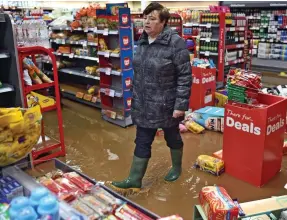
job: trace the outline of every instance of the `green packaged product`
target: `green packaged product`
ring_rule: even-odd
[[[0,220],[9,220],[10,218],[8,212],[9,205],[4,203],[5,204],[0,203]]]

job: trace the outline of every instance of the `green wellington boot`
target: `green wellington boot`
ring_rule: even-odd
[[[115,181],[111,183],[111,187],[118,192],[123,194],[128,193],[136,193],[140,191],[142,186],[142,180],[145,174],[147,167],[149,159],[150,158],[140,158],[135,156],[134,155],[132,164],[128,178],[120,182],[115,182]]]
[[[171,154],[172,166],[172,167],[168,173],[165,177],[165,181],[172,182],[178,179],[181,174],[182,170],[182,162],[183,148],[179,149],[170,149]]]

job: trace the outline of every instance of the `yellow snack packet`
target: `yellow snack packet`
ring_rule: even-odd
[[[191,120],[192,121],[189,121],[185,122],[185,127],[190,131],[193,133],[198,134],[204,131],[205,129],[205,128],[195,122]]]
[[[214,175],[218,176],[222,173],[224,172],[224,161],[213,157],[212,156],[204,155],[200,155],[197,159],[195,165],[195,167],[200,169],[201,170],[208,172]]]

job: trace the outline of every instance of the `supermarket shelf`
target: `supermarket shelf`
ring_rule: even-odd
[[[8,58],[11,56],[6,52],[1,52],[0,50],[0,59]]]
[[[129,126],[133,124],[131,118],[131,117],[126,118],[122,120],[118,119],[113,119],[108,117],[104,114],[102,114],[103,119],[104,119],[109,122],[115,124],[116,124],[124,128]]]
[[[119,58],[120,56],[120,54],[118,53],[111,53],[108,51],[98,51],[98,55],[101,55],[107,57],[114,57]]]
[[[226,31],[245,31],[245,27],[226,27]]]
[[[57,108],[57,105],[55,104],[50,106],[42,108],[41,109],[42,114],[44,112],[48,112],[54,110],[58,109]]]
[[[57,56],[63,56],[68,57],[72,59],[74,58],[83,59],[97,61],[97,62],[99,61],[98,57],[81,56],[80,55],[68,54],[66,54],[56,52],[52,52]]]
[[[213,41],[219,41],[219,39],[217,38],[200,38],[200,40],[208,42]]]
[[[96,33],[99,34],[103,34],[107,33],[109,35],[118,35],[119,33],[119,31],[117,30],[109,30],[108,32],[104,30],[97,30]]]
[[[70,27],[64,26],[57,26],[53,27],[49,27],[49,30],[56,30],[63,31],[61,30],[76,31],[93,32],[98,34],[117,35],[119,34],[118,30],[97,30],[97,28],[89,28],[85,29],[81,28],[71,29]]]
[[[121,72],[112,70],[110,73],[110,74],[107,73],[108,68],[99,68],[98,70],[101,72],[106,73],[107,75],[113,75],[120,76],[123,74]]]
[[[232,45],[226,45],[225,48],[228,49],[233,49],[244,48],[245,45],[243,44],[236,44]]]
[[[123,92],[121,90],[121,92],[114,90],[116,89],[106,88],[101,88],[100,91],[101,93],[105,93],[105,95],[107,95],[111,97],[116,97],[121,98],[123,96]]]
[[[208,51],[200,51],[199,53],[206,56],[216,56],[219,54],[217,53],[216,53]]]
[[[239,63],[243,63],[244,61],[244,59],[242,58],[238,59],[232,61],[229,61],[225,62],[225,66],[234,65]]]
[[[63,97],[71,100],[76,101],[80,103],[84,104],[97,108],[101,108],[101,102],[97,102],[95,103],[76,97],[76,94],[74,92],[68,91],[61,89],[61,94],[62,92]]]
[[[48,83],[38,84],[30,86],[27,86],[25,89],[27,94],[28,93],[32,91],[43,89],[49,88],[55,85],[55,82],[51,82],[53,83]]]
[[[259,19],[260,21],[261,17],[262,16],[256,16],[258,17],[252,16],[246,16],[247,19]]]
[[[85,73],[85,71],[81,68],[65,68],[57,70],[60,71],[58,72],[69,74],[83,77],[97,80],[100,80],[100,77],[99,76],[95,76]]]
[[[53,42],[59,44],[72,44],[79,45],[88,46],[86,45],[93,46],[98,46],[98,43],[94,42],[90,42],[83,40],[77,41],[73,41],[62,39],[51,39],[50,42]]]
[[[1,88],[0,86],[0,94],[3,93],[10,92],[14,91],[14,90],[13,86],[12,86],[8,84],[4,83],[3,83]]]
[[[213,27],[219,27],[219,24],[212,24],[210,23],[206,24],[192,23],[186,23],[182,25],[185,27],[196,27],[194,26],[202,27],[206,27],[208,28]]]

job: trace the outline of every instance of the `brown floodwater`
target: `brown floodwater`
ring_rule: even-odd
[[[188,133],[182,135],[184,142],[183,173],[179,180],[173,183],[166,183],[163,179],[170,166],[170,160],[169,149],[166,145],[163,136],[157,136],[152,147],[152,155],[146,175],[143,181],[144,190],[138,195],[128,197],[133,201],[161,216],[166,216],[174,214],[179,214],[185,219],[193,219],[193,206],[198,203],[198,194],[202,187],[209,185],[219,185],[224,187],[233,198],[238,198],[240,202],[250,201],[275,196],[283,195],[287,192],[284,186],[287,182],[287,157],[284,157],[281,172],[262,188],[258,188],[228,175],[223,173],[219,178],[192,168],[197,156],[203,154],[212,155],[212,153],[222,148],[222,143],[223,135],[215,132],[208,132],[199,135]],[[68,164],[73,166],[98,181],[123,180],[128,174],[134,149],[135,127],[123,128],[114,125],[104,121],[101,117],[100,110],[66,100],[63,100],[63,120],[67,153],[65,160]],[[45,130],[50,137],[58,138],[57,129],[56,114],[54,113],[45,113]]]

